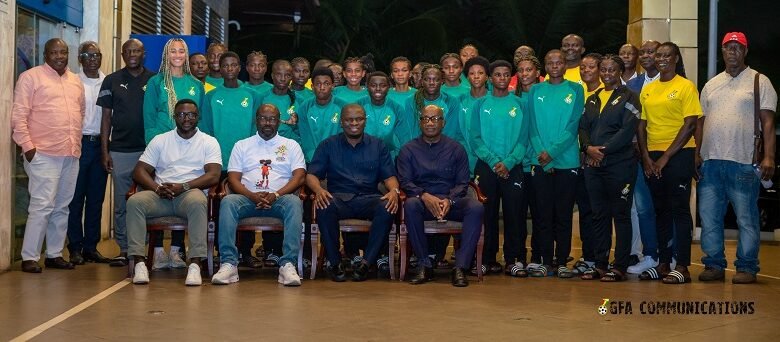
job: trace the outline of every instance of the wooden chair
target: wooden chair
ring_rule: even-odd
[[[165,230],[175,231],[187,230],[188,224],[187,219],[176,216],[164,216],[162,217],[148,218],[146,223],[147,231],[149,235],[147,257],[147,264],[153,265],[154,261],[154,247],[158,238],[162,239]],[[213,255],[215,236],[216,219],[219,208],[216,202],[217,190],[218,186],[215,185],[208,190],[207,199],[207,268],[209,277],[213,275]],[[129,257],[128,268],[128,277],[132,278],[134,274],[134,258]],[[134,181],[126,195],[127,200],[138,191],[137,185]]]
[[[408,233],[402,206],[401,211],[400,232],[399,236],[400,272],[399,280],[404,281],[409,260],[408,255],[409,246],[408,239]],[[462,233],[462,222],[450,220],[446,222],[439,222],[436,220],[424,221],[424,234],[442,234],[455,235]],[[466,196],[477,199],[480,203],[484,203],[488,199],[481,192],[475,183],[470,182]],[[476,265],[482,265],[482,255],[484,244],[484,223],[481,230],[476,250]],[[479,282],[483,280],[482,268],[477,266],[477,274]],[[405,194],[401,195],[404,201],[406,198]],[[420,257],[428,257],[426,256],[417,256]]]
[[[239,220],[237,225],[236,232],[244,231],[259,232],[269,231],[276,232],[284,232],[284,224],[282,220],[272,217],[249,217]],[[303,250],[305,235],[305,226],[302,222],[302,227],[300,239],[300,250],[298,256],[297,265],[298,273],[302,278],[304,274],[303,257]],[[216,199],[218,204],[225,196],[232,193],[226,178],[220,185]],[[313,230],[311,235],[312,263],[317,263],[316,247],[318,239],[318,231]],[[306,194],[302,186],[298,191],[298,195],[302,201],[306,199]],[[313,270],[310,275],[310,279],[314,279],[315,275]],[[238,238],[235,243],[239,243]]]
[[[339,221],[339,231],[345,233],[369,233],[372,222],[371,220],[353,219],[343,219]],[[391,227],[388,239],[388,253],[390,274],[391,280],[395,280],[395,247],[398,240],[397,229],[395,221]],[[316,208],[313,200],[316,195],[312,194],[309,196],[312,200],[312,220],[311,224],[312,234],[316,231],[319,232],[318,224],[316,222]],[[312,277],[316,272],[319,265],[315,260],[312,260]],[[381,193],[384,194],[388,191],[382,182],[377,185]],[[324,247],[322,247],[319,254],[325,261],[324,252]],[[321,181],[321,186],[327,190],[327,181]],[[314,241],[312,237],[312,244],[314,247]],[[399,206],[402,204],[399,199]]]

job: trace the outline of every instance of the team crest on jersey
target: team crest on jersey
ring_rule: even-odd
[[[614,106],[617,105],[617,104],[619,101],[621,97],[622,96],[618,96],[615,100],[613,100],[611,104]]]
[[[675,99],[678,93],[678,91],[677,90],[673,90],[668,96],[668,99],[673,100],[671,99]]]
[[[295,107],[296,106],[292,105],[288,108],[287,113],[289,115],[291,115],[295,113]]]
[[[516,115],[516,109],[518,108],[514,107],[509,111],[510,118],[511,117],[516,117],[517,113]]]
[[[335,113],[334,113],[331,119],[331,122],[334,123],[338,123],[339,113],[337,112]]]
[[[286,157],[288,153],[288,151],[286,145],[282,145],[275,151],[276,157],[276,161],[281,162],[282,162],[286,161]]]
[[[193,87],[190,88],[188,93],[190,94],[188,95],[194,96],[196,94],[194,85]]]
[[[573,102],[573,94],[569,93],[565,99],[564,100],[565,103],[570,104]]]
[[[260,163],[261,177],[255,184],[256,188],[263,190],[268,189],[270,178],[269,180],[270,170],[272,169],[271,165],[272,161],[270,160],[259,160]]]
[[[625,187],[622,189],[621,194],[621,199],[628,201],[627,196],[629,194],[630,190],[630,184],[625,184]]]
[[[384,125],[387,126],[390,124],[391,120],[391,116],[389,115],[387,115],[383,122]]]
[[[245,108],[248,107],[248,97],[245,97],[241,103],[241,106]]]

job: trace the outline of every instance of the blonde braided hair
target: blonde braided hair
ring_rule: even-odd
[[[171,72],[171,67],[168,58],[168,52],[173,43],[177,42],[181,42],[185,50],[185,55],[182,73],[183,76],[188,76],[192,77],[190,73],[188,46],[184,40],[180,38],[172,38],[167,41],[163,49],[159,71],[163,78],[165,88],[167,89],[167,102],[169,115],[174,115],[175,107],[178,100],[173,83],[173,76]]]

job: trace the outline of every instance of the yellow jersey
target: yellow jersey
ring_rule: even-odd
[[[684,122],[685,118],[690,116],[701,117],[703,112],[700,103],[697,88],[691,81],[677,74],[671,81],[663,82],[659,79],[647,84],[642,90],[640,97],[642,108],[641,120],[647,120],[647,143],[649,151],[666,151],[673,142]],[[683,147],[687,148],[697,146],[693,137]]]

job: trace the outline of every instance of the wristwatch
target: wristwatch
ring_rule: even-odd
[[[183,182],[185,183],[182,183],[182,187],[184,191],[189,191],[191,189],[189,184],[187,182]]]
[[[275,199],[277,199],[281,196],[280,195],[278,192],[275,191],[271,193],[275,195]]]

